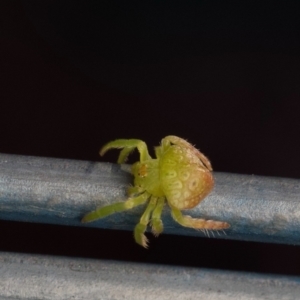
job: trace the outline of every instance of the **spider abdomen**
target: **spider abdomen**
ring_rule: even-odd
[[[160,179],[162,188],[169,204],[181,210],[184,209],[189,209],[195,207],[212,189],[214,184],[212,174],[201,162],[198,157],[195,156],[193,152],[188,149],[183,150],[179,147],[173,145],[161,156],[160,173]]]

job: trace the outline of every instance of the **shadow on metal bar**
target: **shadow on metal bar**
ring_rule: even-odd
[[[118,213],[89,224],[81,224],[80,220],[84,214],[98,207],[126,199],[126,188],[132,181],[132,176],[127,172],[130,166],[104,163],[60,159],[34,157],[0,154],[0,219],[8,220],[103,228],[129,230],[133,229],[145,208],[141,206],[123,213]],[[185,212],[194,217],[226,221],[231,224],[231,228],[225,231],[210,233],[210,237],[291,244],[300,244],[300,181],[293,179],[232,174],[215,172],[215,190],[195,208]],[[167,204],[163,212],[164,234],[203,236],[203,232],[181,227],[171,219]]]

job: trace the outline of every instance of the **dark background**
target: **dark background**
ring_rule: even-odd
[[[118,138],[139,138],[154,146],[166,135],[173,134],[187,139],[198,146],[211,160],[215,171],[300,178],[299,116],[300,112],[300,1],[76,1],[10,1],[0,2],[0,115],[0,152],[7,153],[99,161],[98,150],[105,142]],[[0,250],[17,251],[118,259],[181,265],[300,275],[300,247],[161,235],[160,239],[151,239],[150,250],[143,250],[133,242],[132,233],[45,225],[15,223],[1,221]],[[106,160],[115,161],[116,153],[107,156]]]

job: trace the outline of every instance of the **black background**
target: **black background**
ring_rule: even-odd
[[[105,142],[118,138],[139,138],[154,146],[166,135],[173,134],[187,139],[209,156],[215,171],[300,178],[299,116],[300,112],[300,1],[80,1],[0,1],[0,114],[0,152],[7,153],[99,161],[98,150]],[[162,235],[159,239],[151,239],[150,250],[143,250],[133,242],[132,233],[45,225],[15,223],[1,221],[0,250],[4,250],[106,258],[251,271],[291,274],[300,274],[300,247],[293,246],[238,242]],[[110,154],[104,160],[116,161],[116,154]]]

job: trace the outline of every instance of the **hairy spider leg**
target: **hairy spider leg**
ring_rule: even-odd
[[[145,248],[149,247],[148,246],[148,240],[144,233],[146,232],[147,226],[149,222],[152,211],[155,209],[157,202],[158,197],[151,197],[151,198],[147,207],[145,211],[140,219],[139,223],[135,226],[134,232],[134,236],[135,240],[137,243]]]
[[[120,152],[117,162],[119,164],[125,163],[127,161],[129,154],[136,148],[134,147],[130,148],[123,148]]]
[[[91,222],[104,217],[108,216],[117,212],[120,212],[131,209],[134,207],[144,204],[148,199],[150,194],[144,193],[134,198],[131,198],[125,201],[116,203],[99,208],[85,215],[81,221],[83,223]]]
[[[132,151],[136,148],[137,148],[140,154],[140,161],[142,162],[151,159],[151,157],[149,154],[148,149],[146,143],[141,140],[137,139],[119,139],[108,143],[102,147],[100,151],[100,155],[103,156],[106,152],[112,148],[123,149],[120,154],[119,156],[118,163],[124,163],[127,158],[131,151]]]
[[[165,199],[164,197],[160,197],[157,202],[155,209],[153,211],[151,221],[152,233],[157,237],[163,230],[163,224],[161,218],[161,216],[165,201]]]
[[[229,228],[230,226],[228,223],[219,221],[201,219],[193,218],[190,216],[186,215],[182,215],[181,211],[177,208],[171,207],[171,214],[174,220],[184,227],[188,227],[196,229],[216,230],[220,230]]]
[[[134,186],[130,185],[127,189],[127,193],[129,197],[133,197],[138,195],[145,191],[143,188],[138,186]]]
[[[188,142],[185,140],[179,137],[170,135],[164,138],[163,137],[162,143],[164,147],[170,143],[184,147],[188,148],[196,155],[209,171],[212,171],[212,167],[210,163],[210,162],[205,155],[201,153],[201,152]]]

